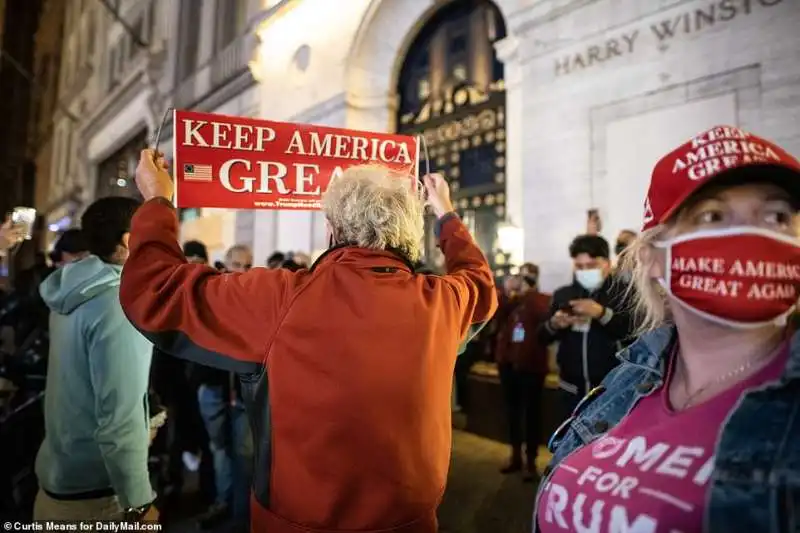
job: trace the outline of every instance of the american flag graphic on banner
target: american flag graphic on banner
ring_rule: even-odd
[[[211,165],[183,164],[183,174],[184,180],[189,181],[209,182],[212,181],[212,169]]]

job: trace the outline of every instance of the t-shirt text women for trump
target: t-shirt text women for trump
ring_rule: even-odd
[[[174,114],[175,131],[173,164],[176,180],[175,205],[181,208],[212,207],[216,208],[310,210],[320,209],[322,194],[332,179],[348,167],[363,164],[378,164],[409,175],[409,179],[416,178],[419,153],[418,141],[413,137],[280,122],[178,110]]]

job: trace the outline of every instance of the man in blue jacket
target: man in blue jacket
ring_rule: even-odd
[[[128,321],[119,303],[120,274],[128,253],[128,241],[131,219],[139,204],[135,199],[108,196],[93,203],[81,218],[82,228],[90,256],[54,271],[40,286],[40,293],[50,310],[50,346],[45,401],[45,438],[36,459],[36,472],[40,486],[34,509],[35,520],[94,520],[105,519],[154,520],[158,513],[152,505],[155,495],[151,487],[148,471],[149,419],[147,396],[152,346]]]

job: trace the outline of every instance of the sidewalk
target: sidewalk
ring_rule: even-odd
[[[452,461],[447,490],[439,511],[440,533],[530,533],[532,512],[536,488],[536,483],[524,484],[520,475],[501,475],[498,470],[508,461],[509,450],[506,445],[465,432],[454,431]],[[539,472],[545,465],[539,464]]]
[[[509,451],[507,445],[454,429],[452,459],[447,488],[443,501],[439,509],[440,533],[530,533],[533,503],[536,489],[536,483],[523,484],[521,474],[503,476],[498,472],[508,459]],[[164,532],[175,533],[187,533],[197,531],[194,518],[185,517],[168,525]],[[540,474],[550,456],[541,454],[541,460],[536,462]],[[223,527],[209,533],[226,533],[227,529]]]

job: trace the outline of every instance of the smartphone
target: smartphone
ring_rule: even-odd
[[[24,238],[29,241],[32,237],[33,226],[36,218],[36,209],[29,207],[15,207],[12,212],[11,218],[12,222],[15,226],[21,226],[24,230]]]
[[[574,314],[572,307],[569,303],[570,302],[564,302],[566,303],[562,303],[557,310],[567,314],[572,315]]]
[[[598,208],[592,208],[587,211],[587,234],[599,234],[602,230],[602,220],[600,216]]]

